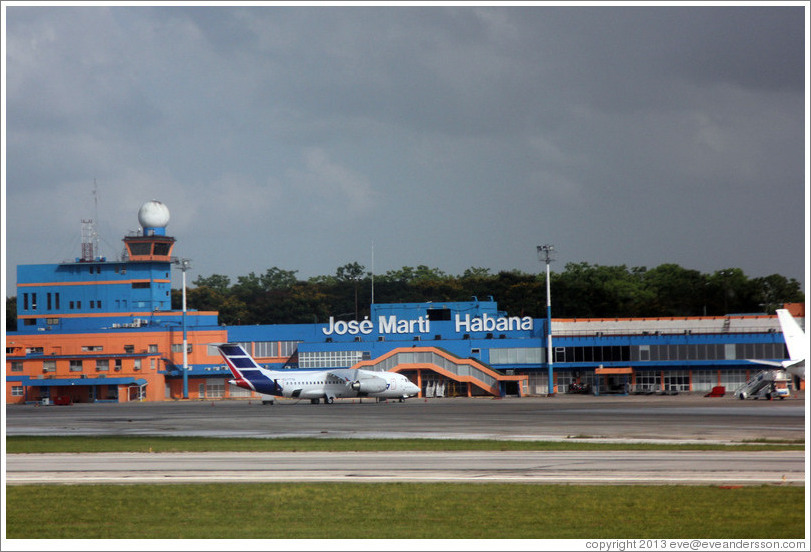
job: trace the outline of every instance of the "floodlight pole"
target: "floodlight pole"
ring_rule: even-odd
[[[550,262],[552,261],[551,254],[554,250],[554,246],[549,244],[540,246],[536,246],[540,260],[544,261],[546,265],[546,288],[547,306],[546,310],[547,318],[547,355],[548,377],[548,396],[555,396],[553,378],[553,355],[552,338],[551,315],[551,297],[550,274]]]
[[[174,261],[182,271],[182,324],[183,342],[182,346],[183,358],[183,398],[188,400],[188,356],[187,335],[186,314],[187,310],[186,295],[186,271],[190,266],[190,260],[181,258]]]

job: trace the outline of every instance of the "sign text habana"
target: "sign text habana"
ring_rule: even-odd
[[[456,314],[454,324],[456,333],[469,332],[485,332],[522,330],[531,331],[533,327],[533,320],[530,316],[518,317],[494,317],[484,314],[480,317],[473,317],[469,314],[462,315]],[[431,322],[427,317],[420,316],[416,319],[399,319],[394,315],[378,317],[377,334],[400,334],[429,333]],[[367,335],[372,334],[375,330],[374,323],[366,317],[361,321],[337,321],[331,316],[327,327],[322,329],[323,335],[356,335],[360,334]]]

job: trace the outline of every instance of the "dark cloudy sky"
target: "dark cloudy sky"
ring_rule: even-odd
[[[805,23],[807,4],[753,7],[633,6],[410,7],[152,6],[35,7],[5,5],[6,292],[15,295],[16,265],[59,262],[80,255],[81,219],[94,217],[94,180],[103,253],[110,259],[120,255],[123,235],[136,228],[140,204],[158,198],[172,211],[167,233],[178,238],[175,254],[193,259],[192,281],[197,275],[262,273],[271,266],[297,271],[300,278],[334,273],[338,266],[356,261],[371,269],[373,243],[375,273],[423,264],[459,275],[469,266],[541,272],[535,246],[551,242],[558,251],[552,270],[561,271],[568,262],[652,267],[671,262],[707,273],[736,266],[752,277],[778,273],[805,283]]]

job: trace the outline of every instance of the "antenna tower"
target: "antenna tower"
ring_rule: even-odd
[[[96,180],[94,177],[94,187],[93,191],[94,203],[94,214],[95,218],[87,219],[82,219],[82,229],[81,262],[93,262],[100,254],[99,235],[96,229],[96,222],[98,219],[98,192]]]

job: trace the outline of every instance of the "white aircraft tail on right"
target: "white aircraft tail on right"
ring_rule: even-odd
[[[750,362],[781,368],[803,380],[805,379],[805,361],[807,354],[807,343],[806,336],[802,329],[794,318],[787,309],[778,309],[776,312],[780,323],[790,359],[781,361],[759,360],[750,359]]]
[[[776,312],[781,326],[788,351],[789,359],[782,362],[782,366],[789,372],[799,377],[804,380],[804,374],[805,362],[807,354],[807,340],[805,334],[789,311],[785,309],[778,309]]]

